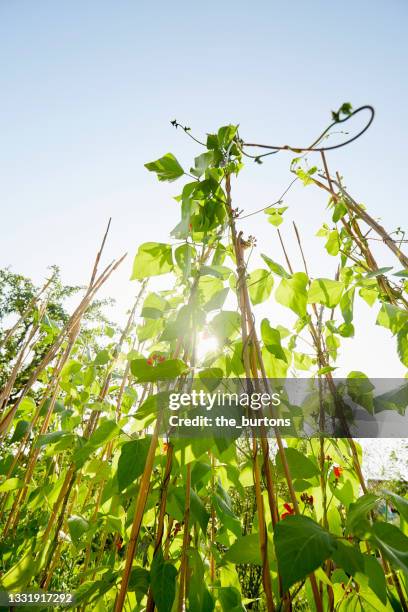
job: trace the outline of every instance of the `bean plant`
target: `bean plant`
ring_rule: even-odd
[[[146,242],[138,246],[131,275],[137,291],[125,325],[120,330],[101,316],[91,317],[97,293],[124,259],[119,258],[100,271],[106,234],[96,257],[89,283],[71,316],[50,306],[63,292],[54,274],[38,291],[31,284],[13,309],[16,322],[0,334],[1,377],[0,404],[0,589],[9,592],[73,592],[76,610],[172,612],[320,610],[408,611],[408,500],[403,488],[371,490],[363,475],[361,447],[349,432],[347,395],[341,393],[334,375],[342,342],[355,336],[354,304],[361,299],[377,312],[377,323],[393,335],[399,359],[408,368],[408,258],[403,252],[403,229],[390,233],[345,189],[343,177],[329,169],[329,155],[323,147],[282,147],[293,152],[291,182],[327,193],[328,204],[317,232],[323,254],[337,264],[334,278],[311,277],[298,225],[292,226],[303,264],[297,270],[279,227],[287,220],[283,198],[257,212],[279,240],[281,252],[270,252],[245,231],[245,214],[234,201],[234,190],[251,157],[267,166],[267,161],[242,140],[236,125],[225,125],[201,141],[175,120],[172,125],[195,141],[198,151],[190,168],[184,168],[171,152],[145,165],[162,182],[176,183],[175,226],[166,242]],[[276,427],[270,435],[177,437],[166,426],[166,409],[170,392],[194,388],[196,382],[240,379],[254,391],[270,393],[275,379],[310,378],[317,388],[304,410],[293,408],[297,427],[289,437]],[[355,404],[373,415],[379,408],[369,378],[361,371],[348,373],[345,385]],[[322,432],[333,417],[332,405],[344,428],[341,437],[299,435],[306,422],[315,421]],[[382,266],[372,248],[374,239],[393,254],[395,267]],[[403,386],[385,408],[403,413],[407,402],[407,386]],[[287,309],[293,324],[284,326],[276,317],[275,303]],[[332,116],[336,125],[352,113],[348,104]],[[262,267],[250,269],[254,249],[261,254]],[[215,341],[204,357],[198,348],[209,338]],[[270,315],[258,321],[257,305]]]

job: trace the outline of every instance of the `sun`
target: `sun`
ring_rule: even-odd
[[[219,345],[218,341],[216,337],[205,332],[201,332],[198,336],[196,351],[197,356],[197,360],[200,362],[204,361],[204,360],[209,353],[213,353],[219,349]]]

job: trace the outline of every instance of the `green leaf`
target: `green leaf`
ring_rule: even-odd
[[[172,249],[170,245],[162,243],[148,242],[141,245],[140,246],[134,260],[131,280],[141,280],[148,277],[164,274],[172,271],[173,269]]]
[[[393,276],[395,276],[403,278],[408,278],[408,269],[403,269],[393,274]]]
[[[201,558],[199,551],[190,547],[187,551],[188,559],[188,566],[190,571],[190,575],[188,587],[188,595],[189,605],[188,609],[195,612],[212,612],[214,608],[214,601],[206,586],[204,568],[204,564]]]
[[[35,448],[39,448],[46,445],[53,444],[57,442],[63,438],[68,438],[71,442],[73,439],[73,434],[67,431],[63,430],[53,431],[47,434],[40,434],[35,444]]]
[[[191,519],[199,524],[203,532],[206,533],[207,526],[210,516],[206,510],[202,501],[195,491],[192,488],[190,492]],[[170,512],[174,509],[175,513],[179,512],[179,515],[183,517],[185,505],[185,489],[182,487],[175,487],[169,495],[169,506]]]
[[[257,269],[250,273],[247,282],[250,298],[254,305],[261,303],[268,299],[271,293],[273,285],[273,277],[269,271],[262,269]]]
[[[365,279],[369,279],[377,277],[386,273],[393,269],[392,266],[390,267],[384,267],[366,274],[363,278]]]
[[[363,372],[353,371],[348,374],[346,382],[347,391],[352,400],[356,403],[364,407],[370,414],[374,413],[373,391],[375,387]]]
[[[111,571],[107,571],[100,580],[87,581],[81,584],[75,591],[75,605],[86,603],[88,608],[97,610],[99,606],[95,605],[103,596],[106,593],[111,590],[114,585],[117,578],[117,574],[115,574]]]
[[[336,549],[337,543],[334,537],[311,519],[305,516],[289,516],[277,523],[274,534],[275,550],[278,562],[278,566],[282,579],[282,586],[284,593],[296,582],[303,579],[320,566]]]
[[[98,366],[106,365],[110,360],[110,355],[108,350],[106,349],[102,349],[104,350],[99,351],[96,356],[93,363]]]
[[[286,357],[286,361],[281,360],[276,358],[266,347],[262,347],[262,355],[264,362],[265,370],[268,378],[285,378],[287,374],[287,371],[291,361],[291,354],[287,349],[283,349]]]
[[[164,329],[163,333],[160,337],[160,341],[169,341],[174,340],[187,333],[194,325],[195,329],[205,323],[205,312],[197,308],[197,304],[186,304],[181,307],[177,313],[175,319],[168,321]]]
[[[212,164],[214,159],[214,155],[213,151],[208,151],[195,158],[194,162],[195,166],[190,169],[191,174],[199,178],[204,174],[208,167]]]
[[[262,565],[262,558],[260,549],[259,534],[257,533],[251,533],[251,534],[238,537],[228,550],[224,556],[224,561],[230,562],[236,564],[246,564],[248,563],[256,565]],[[271,546],[268,546],[268,550],[271,551]]]
[[[222,311],[213,318],[210,324],[210,326],[214,334],[223,342],[226,338],[231,339],[239,333],[241,328],[241,321],[240,317],[238,313],[234,311]]]
[[[304,186],[306,186],[314,182],[313,181],[312,175],[317,171],[317,167],[315,166],[309,169],[310,170],[305,171],[301,168],[300,167],[295,170],[296,174],[301,181],[302,181]]]
[[[344,292],[341,298],[340,303],[340,307],[344,320],[346,324],[351,324],[353,320],[353,308],[355,291],[355,287],[351,287],[351,288]]]
[[[141,326],[137,326],[137,333],[139,341],[142,342],[146,340],[151,339],[156,336],[162,331],[163,327],[163,318],[161,317],[158,319],[149,319]]]
[[[115,437],[119,433],[119,429],[115,421],[111,420],[106,420],[101,422],[97,429],[92,433],[89,439],[88,444],[95,448],[98,448]]]
[[[150,572],[150,579],[152,592],[155,604],[157,608],[158,612],[171,612],[172,606],[174,601],[176,590],[176,584],[177,570],[171,563],[164,561],[161,548],[158,553],[154,556]]]
[[[222,280],[216,277],[206,275],[208,276],[202,276],[199,280],[198,286],[198,290],[200,297],[200,303],[204,305],[204,306],[211,301],[214,296],[224,289],[224,285]]]
[[[30,422],[25,420],[22,420],[18,421],[15,427],[12,438],[11,437],[10,443],[15,443],[13,442],[19,441],[24,437],[28,430],[30,426]]]
[[[307,297],[307,290],[306,290],[308,279],[306,274],[302,272],[294,273],[290,279],[283,278],[279,286],[276,291],[275,297],[277,302],[289,308],[300,317],[304,317],[306,313]]]
[[[263,259],[270,269],[273,272],[279,276],[287,279],[291,278],[290,276],[283,267],[279,264],[275,262],[267,256],[263,254],[261,254],[261,255]]]
[[[350,505],[347,517],[346,528],[347,532],[352,533],[360,533],[360,525],[363,524],[365,529],[365,520],[367,515],[376,505],[379,499],[378,496],[369,493],[362,496],[355,502],[350,504]]]
[[[102,420],[99,426],[91,435],[89,439],[84,446],[76,449],[73,455],[73,459],[77,468],[82,467],[90,455],[98,448],[99,448],[112,439],[118,434],[120,430],[115,421],[111,420]]]
[[[332,217],[333,222],[336,223],[346,214],[348,209],[347,208],[345,204],[340,200],[335,205]]]
[[[278,227],[283,223],[283,214],[287,209],[289,207],[281,207],[277,208],[273,207],[271,207],[264,210],[264,211],[268,216],[268,222],[272,224],[273,226]]]
[[[17,414],[23,416],[29,416],[31,417],[34,413],[37,407],[35,402],[33,398],[25,396],[22,400],[19,406]]]
[[[75,515],[71,515],[67,520],[68,527],[71,538],[74,544],[78,545],[83,535],[87,532],[89,528],[89,524],[87,520],[81,516]]]
[[[9,478],[3,482],[0,486],[0,493],[7,492],[20,488],[24,485],[24,481],[15,477],[13,478]]]
[[[229,288],[227,287],[220,290],[216,293],[212,295],[208,302],[203,307],[206,312],[212,312],[210,311],[221,309],[226,299],[229,292]]]
[[[149,572],[145,569],[141,567],[132,567],[131,575],[129,580],[128,591],[132,592],[136,592],[137,599],[141,599],[148,592],[150,581],[150,576]]]
[[[150,293],[145,299],[142,307],[141,316],[145,318],[152,319],[158,319],[164,316],[163,314],[169,306],[167,302],[163,297],[156,293]]]
[[[383,569],[381,565],[375,556],[363,555],[364,561],[364,573],[368,579],[368,585],[378,597],[383,604],[385,604],[387,599],[386,581]],[[358,573],[355,579],[359,580]]]
[[[359,549],[355,546],[348,542],[338,541],[336,549],[332,555],[332,560],[348,574],[353,576],[358,572],[364,572],[364,557]]]
[[[7,590],[14,591],[24,589],[29,583],[32,577],[37,572],[37,563],[31,550],[24,553],[16,564],[11,567],[12,568],[0,577],[0,587]]]
[[[222,148],[226,148],[230,145],[236,134],[238,126],[233,125],[228,125],[220,128],[217,135],[218,139],[219,146]]]
[[[371,527],[370,539],[383,553],[393,566],[400,569],[404,572],[408,572],[408,537],[402,533],[402,531],[395,526],[388,523],[377,522]]]
[[[311,304],[318,303],[330,308],[332,308],[339,304],[344,288],[344,282],[332,280],[330,279],[320,278],[313,280],[309,288],[307,299],[307,302]]]
[[[261,333],[262,339],[267,350],[271,353],[277,358],[287,362],[287,359],[284,351],[281,345],[281,337],[279,331],[276,329],[271,327],[268,319],[263,319],[261,323]]]
[[[125,443],[121,448],[121,452],[118,463],[117,476],[119,491],[121,492],[140,477],[143,472],[150,444],[150,437],[145,437]]]
[[[169,392],[165,391],[153,395],[149,395],[143,403],[138,409],[134,416],[138,420],[144,420],[148,419],[150,421],[154,420],[158,412],[164,410],[169,404]]]
[[[400,414],[405,415],[407,404],[408,382],[401,385],[374,398],[375,412],[377,413],[386,410],[394,410]]]
[[[294,367],[299,370],[309,371],[315,361],[313,358],[306,354],[295,352],[293,353],[294,357]]]
[[[223,280],[227,280],[230,276],[232,274],[232,270],[226,266],[213,264],[214,265],[203,266],[201,269],[201,276],[208,275],[214,276]]]
[[[408,368],[408,322],[400,330],[397,335],[397,349],[399,357],[402,363]]]
[[[343,323],[338,328],[338,333],[343,337],[353,337],[355,332],[355,329],[353,324]]]
[[[346,480],[342,486],[340,482],[333,483],[329,479],[329,486],[331,491],[336,498],[347,508],[349,507],[355,497],[352,483],[350,480]]]
[[[222,612],[245,612],[246,610],[242,602],[241,595],[238,589],[229,585],[228,587],[223,587],[218,589],[218,597],[220,601],[222,608]]]
[[[359,294],[370,307],[375,303],[378,298],[379,293],[378,291],[378,287],[363,287],[359,290]]]
[[[337,368],[333,366],[325,366],[321,368],[315,373],[319,376],[322,376],[328,373],[336,370]]]
[[[228,504],[224,496],[220,495],[214,495],[212,498],[214,508],[219,519],[221,524],[233,533],[235,536],[240,537],[242,533],[242,528],[241,523]]]
[[[178,162],[172,153],[168,153],[161,158],[155,161],[144,164],[148,170],[156,173],[159,181],[167,181],[171,182],[181,177],[184,173],[183,169]]]
[[[176,378],[182,374],[188,372],[188,367],[182,360],[176,359],[170,359],[156,365],[149,365],[146,359],[137,359],[131,361],[131,372],[136,378],[138,382],[156,382],[162,380],[171,380]]]
[[[335,256],[339,253],[340,247],[340,242],[339,235],[337,230],[334,230],[329,233],[327,241],[325,245],[325,247],[327,251],[330,255]]]
[[[191,474],[191,482],[193,487],[197,488],[196,485],[198,485],[203,479],[208,480],[207,476],[210,477],[211,467],[209,463],[205,463],[201,461],[196,461],[192,469]]]
[[[286,447],[284,450],[291,474],[293,478],[306,479],[319,475],[319,471],[316,465],[303,453],[292,447]],[[279,451],[276,455],[276,466],[279,472],[283,475],[284,471]]]
[[[188,243],[181,245],[175,250],[175,259],[179,268],[182,272],[185,280],[190,277],[191,273],[192,267],[191,263],[196,253],[195,249]]]
[[[378,315],[376,322],[376,324],[387,328],[391,330],[394,335],[398,333],[404,326],[408,321],[408,311],[402,309],[398,307],[388,303],[383,303]]]

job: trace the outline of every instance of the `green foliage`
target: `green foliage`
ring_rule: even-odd
[[[294,478],[305,479],[312,478],[319,475],[319,471],[315,463],[301,452],[294,448],[290,447],[284,449],[284,451],[291,473]],[[279,472],[283,475],[283,469],[282,462],[279,452],[276,456],[276,465]]]
[[[155,161],[144,164],[148,170],[156,173],[159,181],[166,181],[171,182],[176,180],[181,177],[185,173],[175,157],[170,153],[168,153],[161,158]]]
[[[408,312],[403,310],[400,308],[391,304],[385,303],[382,306],[377,318],[377,324],[390,329],[393,334],[397,334],[405,325],[408,321]]]
[[[263,254],[262,253],[262,257],[272,272],[281,277],[286,279],[290,278],[290,276],[283,267],[279,264],[275,262],[267,256]]]
[[[261,333],[262,339],[267,350],[277,358],[286,362],[288,361],[287,357],[281,344],[281,336],[279,330],[271,327],[269,322],[267,319],[263,319],[261,323]]]
[[[307,299],[308,299],[307,288],[308,279],[306,274],[302,272],[294,273],[290,278],[283,278],[281,281],[279,286],[276,291],[275,296],[276,301],[289,308],[300,317],[304,317],[306,313]]]
[[[171,380],[182,374],[187,372],[188,368],[183,361],[176,359],[170,359],[156,365],[151,365],[144,359],[136,359],[131,362],[131,370],[138,382],[155,382],[163,380]]]
[[[365,530],[367,523],[366,521],[367,515],[376,505],[378,501],[378,497],[372,494],[366,494],[350,505],[347,521],[347,529],[349,533],[357,533]]]
[[[266,270],[262,269],[259,269],[252,271],[248,278],[248,285],[249,293],[251,300],[254,305],[261,303],[267,300],[271,293],[273,285],[273,278],[271,274]]]
[[[164,561],[161,551],[154,556],[150,572],[150,582],[154,599],[158,612],[170,612],[174,601],[176,590],[176,582],[177,570],[171,563]]]
[[[122,446],[118,464],[117,475],[118,487],[120,492],[124,491],[128,486],[137,481],[143,472],[150,444],[150,438],[146,437],[130,441],[126,443]]]
[[[268,208],[267,207],[264,211],[268,216],[268,222],[273,225],[273,226],[278,227],[283,223],[283,214],[287,209],[287,207],[277,207],[273,206]]]
[[[292,416],[291,434],[307,425],[318,425],[320,417],[335,422],[331,383],[344,338],[351,342],[359,323],[354,309],[360,298],[379,311],[377,323],[394,334],[401,363],[408,365],[406,290],[406,270],[389,274],[393,268],[372,266],[365,250],[371,236],[357,245],[346,229],[362,222],[346,197],[330,197],[327,217],[318,233],[324,240],[323,254],[333,265],[333,278],[310,278],[303,272],[289,273],[284,266],[263,254],[264,268],[251,267],[255,238],[246,235],[240,209],[232,209],[227,178],[242,170],[242,145],[237,126],[227,125],[208,135],[187,176],[172,153],[145,165],[162,182],[187,177],[172,207],[178,216],[170,243],[146,242],[138,247],[131,277],[142,282],[134,319],[121,331],[104,317],[99,305],[89,307],[78,335],[59,336],[68,318],[65,302],[77,289],[63,286],[57,274],[42,315],[38,306],[26,308],[39,289],[28,279],[4,271],[0,272],[0,323],[26,313],[14,336],[0,349],[0,390],[9,377],[32,328],[37,325],[35,338],[0,413],[0,508],[3,540],[0,549],[1,588],[11,590],[38,589],[47,577],[50,591],[76,591],[76,604],[84,610],[113,610],[126,579],[125,609],[146,610],[149,596],[158,612],[173,612],[178,606],[182,559],[186,571],[184,609],[188,612],[267,610],[265,583],[270,577],[275,609],[314,610],[313,579],[326,608],[332,593],[334,610],[398,610],[398,590],[385,576],[380,557],[388,562],[405,588],[408,569],[408,503],[404,487],[361,494],[361,476],[356,467],[362,451],[356,443],[340,438],[281,439],[277,452],[248,437],[176,438],[171,427],[163,435],[157,419],[169,409],[170,393],[204,389],[213,392],[224,389],[228,378],[245,377],[244,355],[259,378],[252,383],[254,392],[267,388],[262,376],[276,379],[301,375],[321,384],[322,395],[312,389],[302,406],[293,405],[284,392],[276,415]],[[406,411],[406,384],[377,398],[368,376],[356,369],[339,385],[340,396],[374,414],[383,410]],[[244,278],[252,307],[261,303],[267,315],[260,324],[238,291],[236,237],[252,249],[245,251]],[[321,180],[317,168],[298,157],[291,167],[305,186]],[[57,338],[60,343],[20,402],[16,404],[29,377]],[[265,210],[268,222],[278,228],[287,208],[278,204]],[[294,324],[280,325],[278,303],[297,315]],[[336,112],[336,122],[348,115],[352,108],[346,104]],[[171,272],[167,290],[157,277]],[[269,572],[265,572],[264,543],[268,552]],[[191,479],[188,508],[186,492],[189,472]],[[202,356],[207,339],[211,348]]]
[[[142,280],[149,277],[163,274],[173,271],[173,266],[172,249],[170,245],[161,243],[147,242],[140,246],[134,260],[131,280]]]
[[[285,592],[296,582],[305,578],[322,564],[337,548],[337,543],[334,537],[315,522],[306,516],[289,516],[278,523],[275,528],[274,537],[275,550],[282,579],[282,585]]]
[[[250,563],[258,565],[262,565],[262,559],[259,544],[259,536],[256,532],[252,534],[245,535],[236,539],[224,556],[224,560],[236,564],[245,564]]]
[[[333,308],[339,304],[344,287],[343,282],[320,278],[322,279],[315,279],[312,281],[308,291],[307,302],[311,304],[318,303],[323,305],[329,308]]]
[[[222,311],[213,318],[211,322],[211,328],[215,336],[219,338],[222,342],[223,341],[228,338],[233,338],[239,333],[240,329],[240,317],[238,313],[234,311]]]
[[[87,520],[80,516],[75,515],[71,515],[67,520],[70,535],[72,540],[74,544],[78,545],[83,535],[87,532],[89,528],[89,524]]]
[[[378,522],[373,525],[370,531],[370,539],[382,552],[386,558],[395,568],[400,568],[404,573],[408,572],[408,537],[401,532],[396,526],[386,523]]]

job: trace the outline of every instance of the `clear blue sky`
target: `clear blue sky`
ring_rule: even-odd
[[[177,185],[159,185],[142,165],[171,149],[186,165],[197,150],[168,124],[175,117],[203,134],[229,122],[240,122],[243,137],[253,140],[307,144],[327,121],[330,110],[349,100],[355,107],[371,102],[377,110],[375,124],[363,138],[351,146],[330,155],[331,168],[341,170],[351,191],[390,229],[407,224],[405,143],[407,139],[407,3],[401,0],[330,3],[317,0],[313,2],[154,2],[90,0],[50,1],[0,1],[0,197],[2,212],[0,263],[42,281],[48,264],[59,264],[66,282],[77,283],[88,280],[91,262],[108,217],[114,217],[107,258],[129,251],[129,260],[107,289],[125,308],[136,288],[128,280],[133,255],[141,241],[166,240],[178,213],[170,196],[177,193]],[[289,180],[289,154],[275,157],[262,166],[251,165],[243,177],[234,201],[248,212],[275,200]],[[332,273],[333,262],[324,263],[322,245],[313,237],[325,214],[325,197],[314,190],[298,188],[287,198],[291,217],[297,220],[314,275]],[[400,374],[385,330],[371,330],[370,373]],[[258,236],[259,250],[281,260],[274,231],[260,216],[252,218],[247,231]],[[289,222],[283,227],[292,254],[296,252]],[[387,368],[376,361],[373,350],[379,350],[387,362]],[[292,256],[300,270],[298,254]]]

